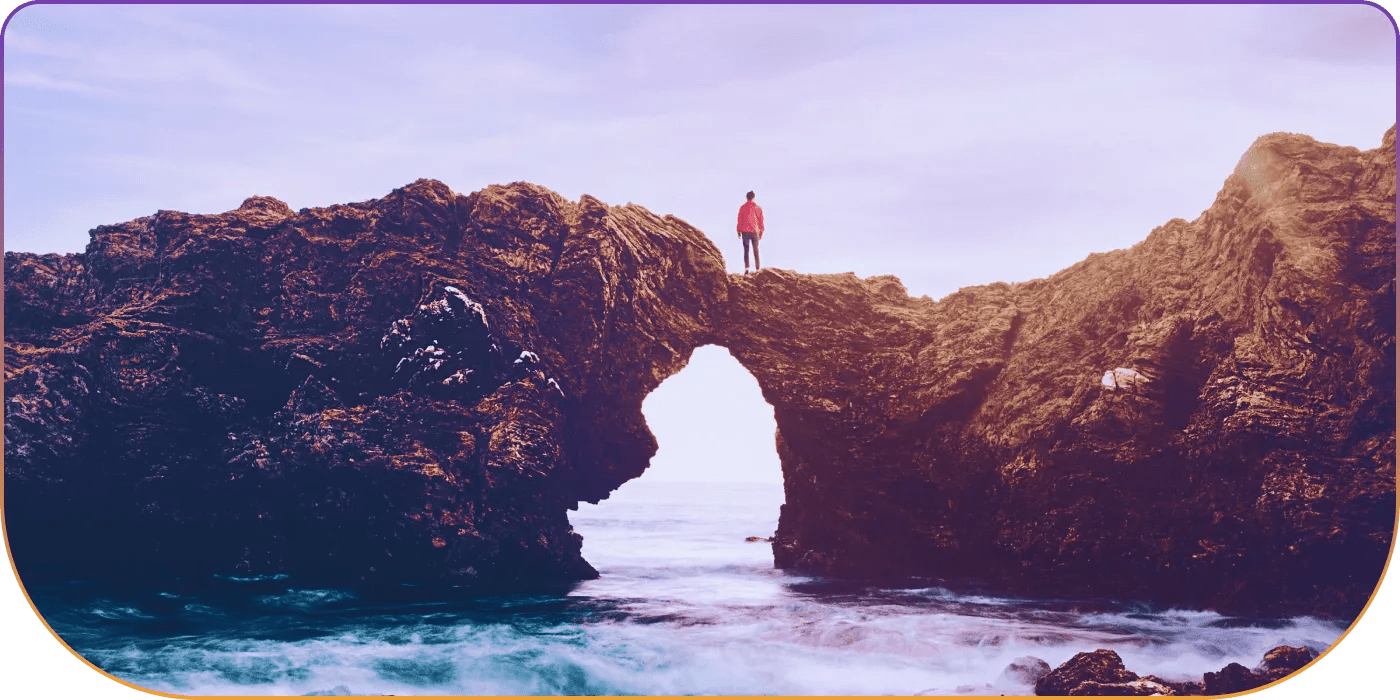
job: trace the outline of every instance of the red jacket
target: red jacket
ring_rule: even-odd
[[[744,203],[738,212],[737,232],[742,233],[747,232],[760,234],[764,233],[764,221],[762,208],[751,200]]]

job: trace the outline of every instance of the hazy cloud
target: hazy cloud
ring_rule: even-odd
[[[5,234],[9,250],[81,251],[90,228],[168,209],[221,213],[253,194],[276,196],[296,208],[375,198],[420,177],[434,177],[463,192],[515,179],[676,215],[709,233],[735,269],[741,256],[731,228],[744,191],[756,190],[769,226],[763,257],[769,264],[811,272],[899,275],[911,293],[940,297],[962,286],[1046,276],[1095,252],[1129,246],[1172,217],[1193,218],[1207,207],[1249,143],[1268,131],[1299,131],[1329,141],[1373,148],[1395,118],[1394,39],[1384,15],[1367,6],[364,6],[167,6],[35,5],[16,14],[5,36]],[[749,376],[721,351],[710,347],[648,399],[647,416],[661,442],[655,475],[673,478],[777,478],[770,413]]]

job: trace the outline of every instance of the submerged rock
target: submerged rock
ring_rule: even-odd
[[[94,574],[293,573],[334,581],[512,588],[593,576],[566,515],[580,501],[596,502],[644,471],[657,446],[641,415],[641,401],[703,344],[723,344],[755,377],[774,411],[786,499],[772,546],[777,566],[825,576],[974,578],[986,586],[1033,595],[1101,595],[1236,611],[1354,615],[1370,596],[1388,553],[1395,502],[1394,128],[1379,149],[1364,152],[1279,133],[1256,141],[1209,209],[1194,221],[1172,220],[1130,249],[1095,255],[1044,280],[967,288],[938,301],[910,298],[896,278],[763,271],[728,276],[715,245],[683,220],[583,197],[576,203],[524,182],[463,195],[424,179],[377,200],[294,212],[273,198],[252,197],[236,210],[212,216],[167,212],[94,230],[82,255],[5,254],[5,492],[8,535],[22,576],[49,570]]]
[[[1015,659],[1005,668],[1000,676],[999,681],[1016,685],[1034,686],[1037,682],[1051,672],[1051,668],[1047,662],[1036,657],[1026,656]]]

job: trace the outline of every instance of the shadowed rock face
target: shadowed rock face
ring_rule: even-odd
[[[526,183],[462,195],[423,180],[376,201],[297,212],[262,196],[218,217],[168,213],[96,230],[86,253],[67,257],[6,253],[6,518],[21,573],[70,564],[132,570],[290,572],[343,581],[406,581],[489,587],[590,577],[564,512],[580,500],[597,501],[644,470],[656,446],[640,414],[641,400],[703,344],[723,344],[757,379],[775,414],[787,497],[773,550],[779,567],[841,576],[971,578],[1026,594],[1131,597],[1239,610],[1354,614],[1368,598],[1386,558],[1394,514],[1394,129],[1369,153],[1286,134],[1263,137],[1249,150],[1211,208],[1194,221],[1172,220],[1131,249],[1096,255],[1046,280],[968,288],[939,301],[910,298],[896,278],[764,272],[727,277],[715,246],[685,222],[584,197],[577,205]]]
[[[1130,249],[1096,255],[1047,279],[964,289],[938,302],[909,298],[894,278],[803,275],[774,270],[731,280],[729,319],[720,341],[754,374],[775,411],[787,496],[774,547],[778,565],[822,574],[972,577],[1021,591],[1059,595],[1108,595],[1244,611],[1356,613],[1370,596],[1387,556],[1395,514],[1395,154],[1393,127],[1378,150],[1363,152],[1284,133],[1263,137],[1246,153],[1211,207],[1194,221],[1172,220]]]
[[[682,222],[631,206],[610,208],[587,196],[575,205],[542,188],[520,184],[459,196],[437,181],[419,181],[378,201],[293,212],[276,200],[259,196],[220,216],[195,216],[172,212],[94,230],[87,252],[67,257],[6,253],[6,505],[10,537],[21,572],[41,572],[52,566],[111,572],[290,572],[342,582],[402,581],[483,586],[557,582],[595,576],[565,515],[581,499],[597,500],[643,471],[657,447],[640,414],[641,400],[705,341],[726,286],[721,257],[703,234]]]

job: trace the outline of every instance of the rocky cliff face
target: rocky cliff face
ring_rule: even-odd
[[[816,573],[976,578],[1001,588],[1055,595],[1107,595],[1244,611],[1356,613],[1368,599],[1386,560],[1395,520],[1395,148],[1393,127],[1378,150],[1363,152],[1284,133],[1263,137],[1248,150],[1209,210],[1193,221],[1172,220],[1131,249],[1096,255],[1047,279],[964,289],[938,302],[909,298],[896,279],[801,275],[773,270],[731,282],[728,320],[720,341],[757,377],[777,419],[787,498],[774,548],[778,565]]]
[[[22,573],[78,567],[87,572],[286,572],[338,581],[439,583],[483,587],[564,581],[593,576],[565,514],[580,499],[596,500],[644,470],[656,445],[641,416],[641,400],[707,339],[727,286],[719,253],[699,231],[672,217],[659,218],[638,207],[608,207],[587,196],[575,205],[542,188],[520,184],[460,196],[438,182],[419,181],[380,200],[294,213],[275,199],[256,197],[217,217],[170,212],[95,230],[86,253],[67,257],[6,253],[6,501],[10,540]]]
[[[830,575],[967,579],[1034,594],[1130,597],[1234,609],[1355,613],[1371,593],[1389,548],[1395,509],[1394,129],[1369,153],[1286,134],[1263,137],[1249,150],[1211,208],[1192,223],[1174,219],[1132,249],[1095,256],[1046,280],[965,289],[938,302],[909,298],[896,278],[806,275],[771,269],[750,277],[727,276],[715,246],[685,222],[584,197],[577,204],[525,183],[462,195],[422,180],[377,201],[296,212],[263,196],[216,217],[171,212],[95,230],[86,253],[68,256],[5,254],[6,521],[19,571],[290,573],[342,582],[412,582],[493,588],[593,576],[565,514],[579,500],[597,501],[644,470],[656,446],[640,414],[641,400],[703,344],[724,344],[755,376],[775,411],[787,497],[773,551],[779,566]]]

